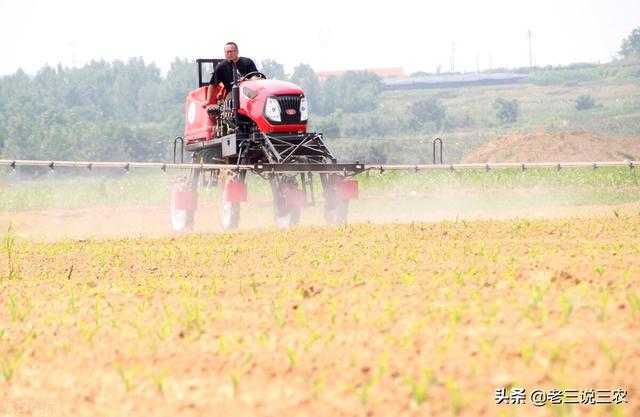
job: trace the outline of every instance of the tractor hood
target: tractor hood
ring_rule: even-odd
[[[268,80],[249,80],[245,81],[240,84],[240,93],[249,97],[258,95],[262,96],[279,95],[295,95],[304,94],[303,90],[298,86],[292,83],[284,81],[267,79]]]
[[[298,86],[289,82],[277,80],[260,80],[245,80],[239,85],[240,97],[239,113],[249,118],[255,122],[260,132],[266,133],[289,132],[305,132],[308,116],[308,112],[303,90]],[[265,113],[267,103],[271,100],[274,105],[269,108],[276,113],[269,116]]]

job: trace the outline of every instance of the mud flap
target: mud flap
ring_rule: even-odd
[[[354,180],[345,180],[336,183],[335,187],[336,197],[337,200],[355,200],[359,199],[359,185],[358,181]]]
[[[306,206],[306,197],[304,191],[296,188],[286,188],[282,193],[285,202],[285,206],[289,208],[302,208]]]
[[[172,208],[178,210],[196,211],[197,206],[197,192],[193,191],[184,191],[177,188],[179,187],[175,187],[172,191]]]
[[[243,182],[227,182],[226,185],[224,196],[225,201],[230,202],[247,202],[247,185]]]

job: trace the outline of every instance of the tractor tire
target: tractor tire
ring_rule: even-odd
[[[172,189],[169,211],[170,209],[170,217],[172,228],[175,232],[182,232],[193,229],[194,225],[195,210],[177,208],[177,193],[184,188],[184,184],[176,183]]]
[[[172,227],[175,232],[181,232],[193,229],[194,223],[194,211],[190,210],[179,210],[171,209],[170,215],[171,219]]]
[[[348,200],[338,200],[334,198],[325,202],[325,219],[328,224],[334,224],[338,225],[347,223],[348,211]]]
[[[270,183],[272,191],[275,224],[278,228],[283,229],[294,227],[299,223],[301,212],[301,208],[299,207],[287,206],[286,200],[284,194],[284,190],[287,185],[278,185],[276,178],[271,178]]]
[[[280,210],[275,206],[275,223],[278,228],[283,229],[290,228],[296,226],[299,222],[301,212],[300,208],[290,208],[286,209],[284,208]]]
[[[228,231],[237,229],[239,225],[240,213],[240,202],[235,202],[227,201],[226,194],[226,186],[225,182],[222,182],[220,190],[220,202],[219,206],[220,210],[220,220],[221,226],[223,230]]]
[[[228,202],[221,199],[220,210],[220,214],[221,226],[223,230],[228,231],[237,229],[239,225],[240,213],[240,203],[236,202]]]

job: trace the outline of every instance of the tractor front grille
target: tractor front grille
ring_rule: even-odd
[[[282,120],[279,124],[292,124],[307,123],[300,121],[300,102],[303,95],[281,95],[274,97],[277,99],[281,109],[281,116]],[[295,110],[295,114],[287,114],[287,110]]]

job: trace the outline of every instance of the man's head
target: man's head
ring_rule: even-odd
[[[225,56],[225,60],[230,61],[237,62],[239,58],[238,55],[238,47],[236,43],[232,42],[229,42],[225,44],[224,48]]]

